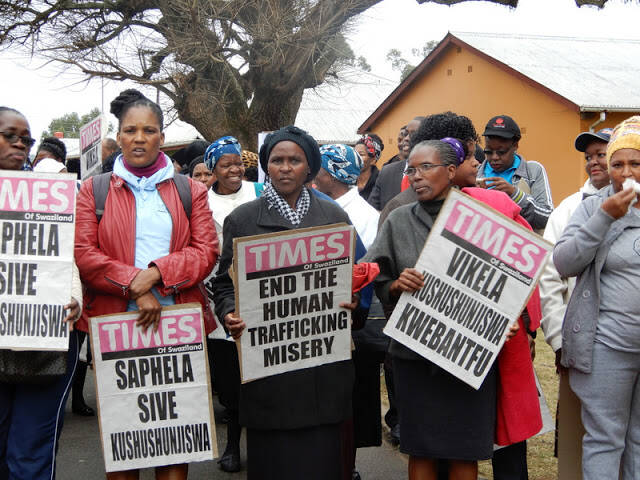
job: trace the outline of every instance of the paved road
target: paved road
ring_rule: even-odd
[[[104,478],[104,468],[100,443],[97,417],[85,418],[71,414],[69,401],[67,406],[64,429],[61,438],[58,459],[57,480],[91,480]],[[395,449],[384,441],[382,447],[358,449],[357,466],[364,480],[406,480],[407,465],[405,458]],[[209,480],[246,480],[246,472],[231,474],[220,471],[216,463],[212,461],[191,464],[189,479],[194,480],[204,479]],[[94,379],[91,371],[88,371],[85,389],[85,397],[88,404],[95,407]],[[218,442],[220,453],[225,447],[225,426],[220,424],[217,428]],[[141,476],[142,480],[154,479],[152,470],[146,470]],[[242,445],[242,459],[246,459],[244,448],[245,439],[243,434]],[[219,407],[216,403],[216,415]]]

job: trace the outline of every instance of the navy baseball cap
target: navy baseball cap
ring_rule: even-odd
[[[576,137],[575,142],[575,149],[584,153],[589,144],[595,141],[607,143],[609,142],[613,129],[611,128],[605,128],[595,132],[585,132],[581,133]]]

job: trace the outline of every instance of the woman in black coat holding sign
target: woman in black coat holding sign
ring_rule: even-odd
[[[352,361],[348,360],[276,375],[253,381],[242,385],[240,399],[240,423],[247,426],[248,479],[337,480],[342,478],[341,423],[351,416],[351,404],[354,375]],[[214,284],[214,299],[217,317],[223,320],[235,339],[242,335],[245,324],[235,313],[235,293],[229,272],[233,259],[233,238],[344,222],[349,223],[348,216],[339,206],[314,195],[303,185],[319,171],[321,161],[318,146],[314,139],[305,132],[290,125],[270,134],[260,150],[260,162],[268,177],[262,197],[238,207],[225,220],[223,231],[223,248],[219,266],[219,272]]]
[[[393,368],[400,421],[401,441],[399,450],[409,455],[409,480],[436,480],[438,459],[449,459],[449,478],[475,480],[477,476],[477,461],[492,457],[496,411],[496,367],[492,368],[478,391],[396,341],[392,340],[390,349],[394,359]],[[379,263],[381,273],[374,282],[377,294],[384,305],[395,305],[403,292],[413,292],[423,287],[423,276],[414,268],[432,226],[454,181],[458,163],[456,152],[452,146],[442,141],[432,140],[422,142],[414,147],[409,157],[406,173],[419,201],[398,208],[390,213],[364,260]]]

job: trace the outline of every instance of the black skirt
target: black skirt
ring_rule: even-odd
[[[341,449],[341,424],[332,424],[292,430],[269,430],[247,429],[247,455],[248,459],[247,480],[342,480],[343,476],[342,471],[344,460]]]
[[[399,412],[401,452],[415,457],[471,461],[487,459],[492,457],[496,417],[497,387],[497,365],[492,367],[479,390],[474,389],[468,385],[429,361],[406,360],[394,357],[393,362],[393,371]]]

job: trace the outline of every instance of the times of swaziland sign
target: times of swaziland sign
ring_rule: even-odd
[[[9,171],[0,171],[0,348],[19,350],[68,350],[68,326],[63,320],[66,315],[64,307],[71,299],[75,223],[76,175]]]
[[[245,382],[290,371],[351,359],[351,316],[348,310],[339,306],[341,302],[351,302],[351,294],[354,241],[354,228],[343,223],[322,227],[316,227],[234,239],[234,264],[236,292],[236,310],[247,326],[239,341],[242,381]]]
[[[475,388],[479,388],[497,356],[506,338],[506,331],[519,317],[535,287],[552,249],[547,241],[486,205],[456,190],[452,190],[436,219],[415,267],[424,277],[424,286],[415,292],[402,294],[384,330],[386,334]]]
[[[202,310],[199,304],[185,304],[163,308],[158,329],[149,328],[146,332],[136,325],[138,312],[115,314],[91,318],[91,337],[95,363],[100,429],[106,472],[210,460],[217,456],[217,447]]]

